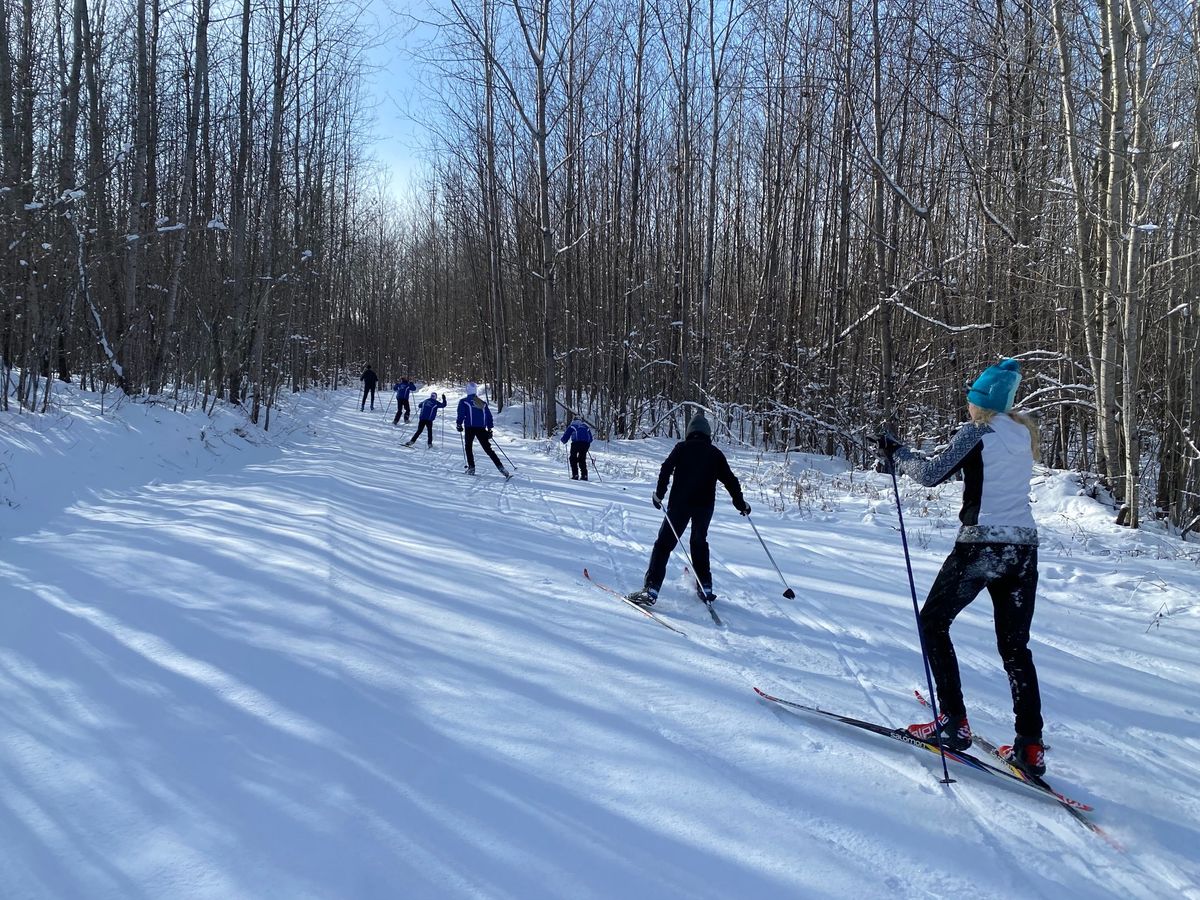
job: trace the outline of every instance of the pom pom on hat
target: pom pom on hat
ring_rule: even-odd
[[[1012,407],[1021,378],[1019,361],[1014,359],[1006,359],[1001,362],[984,370],[972,385],[967,395],[968,401],[978,407],[1002,413],[1008,412]]]

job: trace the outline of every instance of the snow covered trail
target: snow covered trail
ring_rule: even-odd
[[[671,898],[900,896],[1047,897],[1199,897],[1200,655],[1196,617],[1176,617],[1148,635],[1143,586],[1162,582],[1150,610],[1200,583],[1191,563],[1098,554],[1071,538],[1077,516],[1047,543],[1035,630],[1056,786],[1097,806],[1097,819],[1128,847],[1118,854],[1049,803],[962,772],[944,788],[937,759],[847,728],[793,716],[755,699],[750,685],[849,714],[898,725],[921,716],[910,690],[924,686],[903,565],[882,479],[841,494],[837,476],[822,483],[830,501],[775,515],[754,454],[730,454],[747,483],[759,526],[799,597],[789,602],[753,533],[721,495],[711,537],[723,630],[696,603],[676,554],[657,610],[688,634],[665,630],[582,580],[582,567],[621,590],[638,585],[659,518],[647,498],[667,441],[595,447],[602,481],[569,482],[558,445],[499,438],[520,473],[507,484],[478,453],[476,479],[464,475],[450,406],[444,446],[399,448],[415,429],[358,409],[356,391],[298,402],[288,416],[305,417],[276,451],[190,479],[175,462],[96,490],[56,492],[53,510],[26,505],[35,531],[0,543],[0,877],[5,897]],[[954,627],[974,726],[999,742],[1010,737],[1005,684],[984,599]],[[937,509],[925,520],[910,513],[918,589],[927,587],[954,535]],[[1066,498],[1045,496],[1064,520],[1074,515]]]

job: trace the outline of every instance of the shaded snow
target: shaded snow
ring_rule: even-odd
[[[99,398],[67,389],[50,415],[0,414],[0,711],[0,871],[9,897],[679,898],[900,896],[1043,897],[1200,897],[1200,655],[1195,548],[1153,531],[1130,535],[1066,473],[1043,473],[1034,485],[1043,544],[1033,648],[1043,686],[1051,782],[1097,807],[1097,819],[1127,850],[1115,852],[1054,805],[957,770],[945,788],[937,758],[849,729],[792,715],[755,699],[750,687],[876,721],[902,725],[922,716],[910,693],[924,684],[889,480],[826,460],[729,451],[763,534],[799,599],[788,602],[761,546],[721,495],[711,535],[723,629],[716,629],[692,595],[677,555],[656,610],[689,634],[677,636],[582,581],[581,568],[624,590],[639,584],[658,519],[647,498],[669,440],[593,445],[601,481],[572,483],[558,442],[513,440],[519,408],[500,415],[496,433],[520,474],[506,484],[481,455],[478,478],[464,477],[453,417],[438,418],[435,449],[399,448],[416,424],[392,428],[390,415],[358,411],[358,391],[290,398],[266,436],[228,411],[214,418],[128,402],[99,415]],[[1011,737],[1010,704],[984,596],[953,628],[973,727],[1000,743]],[[902,480],[918,590],[925,591],[953,540],[959,487],[930,490]],[[1150,628],[1163,604],[1175,612]]]

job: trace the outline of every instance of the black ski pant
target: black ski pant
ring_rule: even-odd
[[[588,481],[587,455],[591,442],[577,441],[572,441],[570,445],[570,459],[571,477],[575,479],[581,478]]]
[[[478,440],[481,447],[498,469],[503,469],[502,464],[492,447],[487,429],[482,427],[468,426],[465,429],[465,451],[468,467],[473,470],[475,465],[473,450],[473,441]]]
[[[366,385],[365,383],[361,404],[360,402],[360,411],[365,409],[369,395],[370,401],[370,407],[373,411],[374,406],[375,390],[375,384]]]
[[[428,446],[432,447],[433,442],[432,421],[423,419],[419,421],[418,429],[408,443],[410,444],[415,443],[419,438],[423,431],[427,433],[427,438]]]
[[[690,522],[690,553],[696,576],[703,585],[711,586],[710,554],[707,539],[707,533],[714,511],[714,505],[693,508],[681,502],[669,506],[654,544],[644,582],[645,588],[659,589],[665,577],[668,560],[677,543],[676,534],[681,535]]]
[[[1017,735],[1041,739],[1043,725],[1038,679],[1028,644],[1038,578],[1036,545],[988,543],[956,543],[943,565],[921,610],[920,619],[930,666],[937,688],[940,711],[952,715],[966,715],[960,672],[949,629],[956,616],[986,587],[992,600],[998,650],[1010,684]]]
[[[410,407],[408,398],[403,398],[397,400],[397,410],[393,422],[394,425],[399,423],[402,413],[406,424],[409,420],[410,414]]]

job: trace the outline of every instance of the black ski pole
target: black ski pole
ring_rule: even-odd
[[[513,464],[505,452],[503,448],[493,436],[491,439],[491,443],[497,448],[508,463],[514,473],[518,468]]]
[[[595,462],[594,458],[589,450],[587,454],[592,464],[592,470],[596,475],[596,479],[599,481],[603,481],[602,477],[599,474],[598,467]]]
[[[904,522],[895,468],[889,455],[889,471],[891,476],[898,515],[899,526],[918,634],[930,698],[930,703],[934,718],[935,734],[943,764],[944,774],[943,785],[955,782],[949,775],[941,732],[938,726],[939,714],[926,645],[925,637],[921,626],[920,615]]]
[[[750,523],[755,534],[778,575],[785,588],[783,596],[788,599],[795,599],[795,593],[788,585],[781,571],[775,561],[770,551],[750,516],[745,516]]]
[[[681,537],[679,533],[675,528],[669,517],[669,509],[665,501],[662,505],[663,516],[676,540],[678,545],[683,552],[688,563],[688,569],[696,583],[699,591],[703,594],[704,590],[703,586],[699,579],[695,566],[688,550],[684,545]]]

